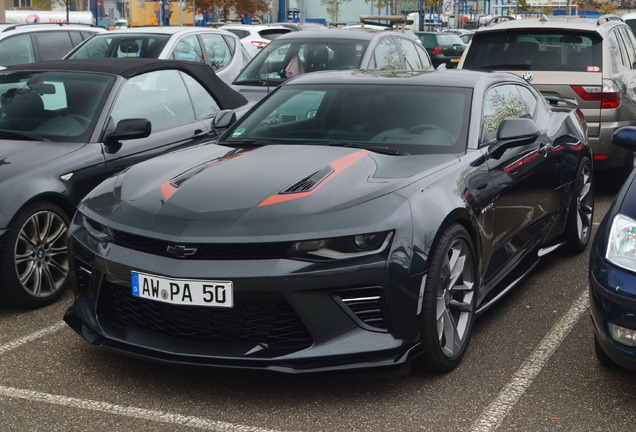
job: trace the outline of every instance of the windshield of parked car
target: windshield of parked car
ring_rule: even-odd
[[[270,43],[252,60],[235,81],[234,84],[258,84],[259,82],[280,83],[294,76],[309,72],[326,70],[349,69],[355,69],[359,67],[363,52],[368,44],[366,40],[342,39],[308,39],[310,40],[274,41]]]
[[[602,72],[602,39],[596,32],[574,31],[555,29],[521,29],[513,31],[509,30],[497,32],[479,32],[474,35],[464,61],[463,69],[516,70],[584,71],[589,72]]]
[[[80,59],[113,57],[117,58],[126,57],[157,58],[165,46],[171,35],[161,34],[139,34],[129,33],[115,34],[105,33],[91,38],[67,58]]]
[[[102,75],[65,72],[44,72],[38,73],[17,72],[0,74],[0,128],[7,137],[10,132],[15,132],[14,136],[21,135],[25,137],[29,135],[53,141],[82,142],[87,140],[92,130],[92,125],[107,94],[114,81],[113,77]]]
[[[449,87],[388,85],[341,85],[334,84],[320,86],[292,85],[281,88],[273,94],[225,135],[221,144],[255,145],[286,144],[339,145],[391,151],[395,154],[428,154],[437,153],[460,154],[466,151],[468,123],[472,89]]]

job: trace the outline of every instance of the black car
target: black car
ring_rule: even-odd
[[[307,74],[288,81],[228,130],[218,144],[203,145],[141,163],[102,183],[83,200],[69,230],[74,301],[64,320],[92,344],[133,355],[178,363],[300,372],[397,366],[413,361],[420,367],[443,372],[458,366],[469,341],[473,320],[520,280],[545,254],[568,242],[571,249],[580,253],[589,242],[593,207],[591,156],[582,122],[571,107],[551,107],[531,85],[510,74],[448,70],[399,72],[347,71]]]
[[[448,32],[444,33],[438,32],[416,32],[416,34],[421,41],[423,45],[430,57],[434,67],[444,64],[448,68],[456,68],[460,61],[462,55],[465,49],[465,43],[458,34]]]
[[[594,336],[596,356],[604,366],[619,366],[636,371],[636,182],[636,170],[634,170],[623,186],[600,224],[594,240],[589,263],[590,299],[592,320],[594,324]],[[614,144],[632,151],[636,151],[636,127],[624,127],[614,132],[612,139]]]
[[[219,110],[244,106],[247,101],[221,81],[207,65],[149,59],[93,59],[44,62],[14,67],[0,72],[0,192],[3,196],[0,208],[0,298],[1,302],[26,307],[37,307],[54,302],[62,293],[68,281],[67,228],[77,204],[86,193],[108,176],[139,161],[188,145],[210,140],[212,119]]]
[[[328,70],[363,69],[406,70],[419,70],[432,68],[430,58],[419,42],[400,32],[389,31],[369,32],[361,30],[330,29],[329,31],[318,31],[312,30],[288,33],[277,38],[264,47],[250,62],[232,83],[233,88],[251,100],[260,100],[286,80],[304,73]]]

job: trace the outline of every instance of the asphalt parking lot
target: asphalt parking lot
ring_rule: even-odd
[[[71,302],[70,292],[57,304],[32,312],[0,307],[0,431],[259,431],[473,431],[633,431],[636,427],[636,374],[621,370],[604,369],[595,359],[587,295],[587,253],[575,257],[559,250],[542,261],[532,274],[477,322],[466,357],[460,367],[446,376],[412,374],[404,376],[339,374],[307,376],[293,376],[181,367],[151,363],[96,349],[85,342],[62,322],[62,315]],[[616,192],[598,187],[595,219],[598,224]]]

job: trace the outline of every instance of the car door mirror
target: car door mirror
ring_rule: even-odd
[[[117,142],[123,140],[136,139],[148,137],[151,133],[151,122],[146,119],[134,118],[136,119],[124,119],[119,121],[114,131],[106,134],[105,141],[110,142]]]
[[[617,146],[629,149],[629,150],[636,151],[636,127],[632,126],[627,126],[621,128],[617,130],[612,134],[611,139],[612,143]]]
[[[218,135],[233,124],[237,120],[237,116],[235,110],[220,110],[215,116],[212,121],[212,128],[215,132]]]
[[[506,149],[527,145],[535,141],[540,134],[540,130],[535,121],[529,118],[507,118],[501,122],[497,131],[496,142],[489,147],[489,152],[493,157],[497,158],[501,157]]]

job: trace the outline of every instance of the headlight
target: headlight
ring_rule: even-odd
[[[619,267],[636,272],[636,221],[622,214],[617,214],[613,220],[608,240],[606,255],[606,259]]]
[[[107,227],[83,215],[82,216],[82,224],[86,230],[93,238],[99,242],[111,242],[113,239],[111,230]]]
[[[392,232],[388,231],[387,232],[373,233],[325,239],[301,241],[295,243],[289,248],[288,255],[295,257],[318,257],[332,259],[344,259],[364,256],[378,253],[386,249],[392,237]]]
[[[612,338],[618,342],[624,345],[631,347],[636,347],[636,331],[634,330],[619,326],[613,323],[609,322],[608,327]]]

